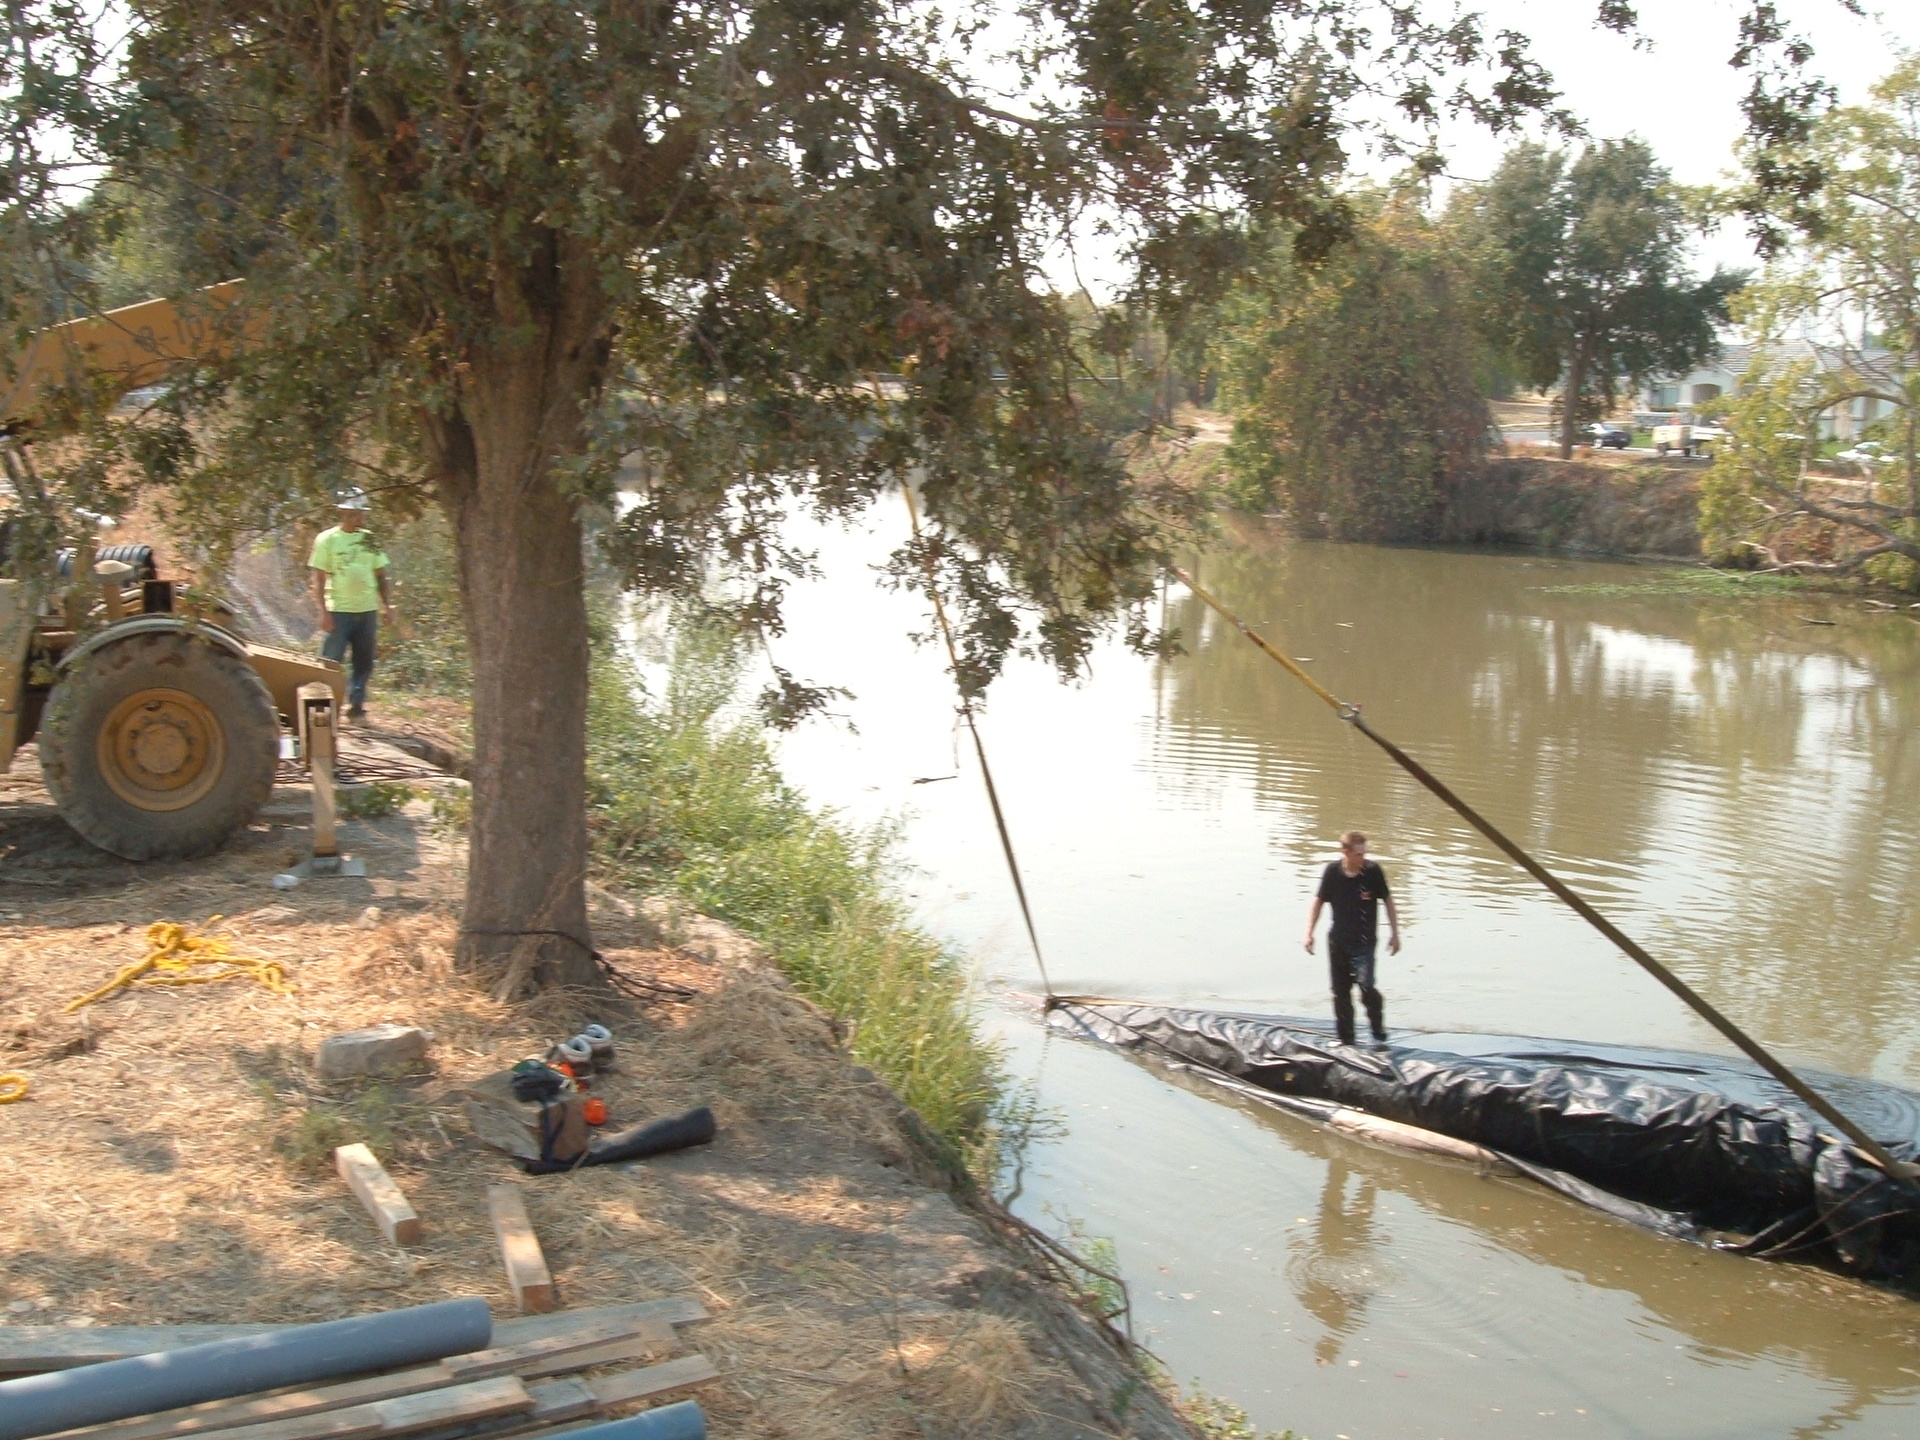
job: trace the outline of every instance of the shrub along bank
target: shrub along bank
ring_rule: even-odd
[[[851,1054],[878,1074],[977,1170],[991,1165],[989,1126],[1001,1082],[997,1057],[973,1023],[969,980],[960,960],[914,923],[894,886],[887,834],[859,830],[812,808],[781,779],[760,723],[729,715],[740,673],[723,644],[697,634],[684,634],[662,695],[646,697],[631,663],[606,644],[596,657],[589,711],[590,811],[595,854],[616,876],[644,888],[675,892],[701,912],[726,920],[765,945],[800,992],[848,1024]]]

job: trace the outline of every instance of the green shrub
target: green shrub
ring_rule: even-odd
[[[1181,1397],[1180,1408],[1198,1432],[1208,1440],[1305,1440],[1290,1429],[1282,1432],[1260,1432],[1243,1410],[1226,1401],[1192,1388]]]
[[[415,789],[406,782],[374,782],[339,786],[335,791],[337,812],[342,818],[375,819],[393,814],[415,797]]]
[[[632,884],[676,892],[697,909],[727,921],[765,945],[800,992],[847,1023],[852,1055],[879,1075],[939,1134],[975,1166],[990,1164],[992,1118],[1000,1081],[999,1058],[973,1022],[970,981],[960,960],[913,922],[894,885],[888,832],[860,830],[812,808],[780,778],[761,726],[729,713],[740,674],[723,641],[683,632],[665,696],[644,702],[633,667],[604,648],[596,660],[589,711],[589,780],[592,830],[598,861]]]
[[[380,638],[380,681],[383,685],[462,697],[471,691],[471,674],[454,548],[445,519],[433,512],[381,534],[380,541],[391,562],[389,573],[394,578],[397,615],[392,625],[382,627]]]
[[[1240,509],[1282,512],[1298,533],[1348,540],[1412,539],[1430,534],[1446,511],[1480,477],[1490,417],[1475,372],[1476,350],[1451,247],[1406,197],[1367,196],[1354,234],[1331,259],[1311,268],[1278,258],[1261,285],[1244,288],[1223,310],[1216,342],[1223,365],[1223,400],[1236,416],[1218,494]]]
[[[468,785],[443,785],[435,788],[431,803],[432,821],[436,828],[455,835],[463,835],[470,829],[472,814],[472,792]]]

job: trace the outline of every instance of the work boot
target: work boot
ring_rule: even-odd
[[[346,718],[350,723],[359,724],[364,724],[366,720],[366,710],[361,705],[347,708]]]

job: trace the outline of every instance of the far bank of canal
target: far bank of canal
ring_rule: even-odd
[[[1831,596],[1703,598],[1671,570],[1546,558],[1302,544],[1252,530],[1203,559],[1208,584],[1515,834],[1713,999],[1792,1059],[1920,1088],[1920,624]],[[1150,1343],[1176,1375],[1316,1440],[1422,1437],[1908,1435],[1920,1429],[1920,1305],[1815,1271],[1727,1257],[1647,1236],[1539,1192],[1372,1150],[1184,1088],[1112,1054],[1049,1039],[1018,1004],[991,1011],[1015,1065],[1068,1125],[1031,1155],[1022,1208],[1042,1224],[1113,1237]],[[1264,660],[1176,592],[1171,601],[1190,653],[1162,664],[1103,649],[1088,682],[1066,689],[1038,665],[1016,665],[994,691],[984,724],[1058,989],[1301,1013],[1326,1009],[1321,963],[1298,948],[1312,877],[1341,828],[1368,828],[1400,894],[1409,945],[1385,972],[1393,1027],[1511,1032],[1720,1050],[1716,1037]],[[860,819],[901,814],[923,914],[1012,991],[1037,984],[939,657],[905,638],[927,625],[915,602],[868,579],[898,527],[817,536],[830,579],[797,592],[775,660],[800,676],[851,688],[847,728],[812,725],[784,745],[789,778]]]

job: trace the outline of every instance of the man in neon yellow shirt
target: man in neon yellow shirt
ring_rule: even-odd
[[[375,663],[378,619],[383,614],[391,621],[392,615],[387,567],[390,560],[363,528],[369,506],[363,493],[354,490],[341,498],[336,509],[340,523],[316,536],[310,556],[311,589],[325,637],[321,656],[339,663],[351,649],[347,719],[364,721],[367,686]]]

